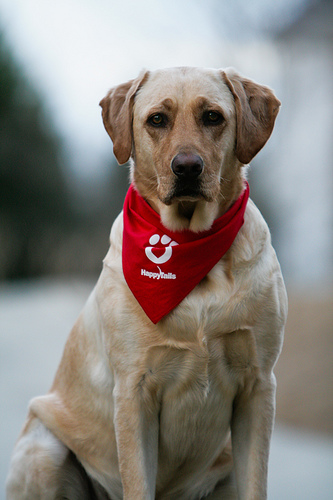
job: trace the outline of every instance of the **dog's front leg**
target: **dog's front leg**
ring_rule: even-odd
[[[143,386],[142,380],[138,383],[132,383],[128,380],[118,381],[114,389],[115,412],[115,428],[117,444],[119,465],[123,489],[123,500],[154,500],[155,494],[158,454],[158,439],[159,429],[157,404],[152,395],[148,393]]]
[[[270,441],[274,421],[275,407],[275,391],[276,385],[274,376],[272,373],[268,380],[261,380],[257,382],[251,393],[247,393],[244,391],[235,400],[232,420],[231,425],[233,453],[238,493],[239,500],[265,500],[267,497],[267,471]]]

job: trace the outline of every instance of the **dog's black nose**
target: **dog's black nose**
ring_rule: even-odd
[[[194,179],[198,177],[202,173],[203,169],[203,162],[202,158],[198,155],[189,153],[178,153],[172,161],[171,166],[173,172],[178,178],[183,179]]]

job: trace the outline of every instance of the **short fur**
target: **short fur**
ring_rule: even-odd
[[[106,498],[116,500],[183,499],[265,499],[267,494],[267,466],[275,406],[275,381],[273,370],[281,349],[287,306],[285,287],[266,223],[253,202],[248,202],[244,224],[229,251],[184,300],[156,325],[149,320],[126,285],[122,271],[122,214],[115,220],[111,233],[111,245],[99,280],[69,336],[60,365],[49,394],[32,400],[26,425],[14,450],[7,485],[7,499]],[[196,232],[205,230],[232,205],[243,190],[245,166],[263,146],[271,134],[280,103],[269,89],[242,77],[232,70],[207,70],[196,68],[176,68],[141,74],[137,79],[112,89],[101,102],[104,125],[114,144],[114,152],[120,164],[132,158],[131,173],[135,187],[160,215],[164,225],[171,230],[189,229]],[[204,170],[190,182],[172,171],[172,161],[179,153],[185,158],[201,157]],[[220,118],[213,125],[205,118],[210,111]],[[154,126],[151,118],[157,115],[156,122],[163,116],[163,126]]]

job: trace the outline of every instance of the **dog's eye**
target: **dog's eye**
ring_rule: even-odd
[[[211,125],[218,125],[223,122],[223,117],[221,113],[214,111],[206,111],[203,115],[203,123],[208,126]]]
[[[167,122],[167,118],[163,114],[159,113],[155,113],[157,114],[151,115],[148,119],[148,123],[153,126],[156,127],[163,127],[165,126]]]

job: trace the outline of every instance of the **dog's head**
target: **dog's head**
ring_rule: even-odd
[[[174,231],[188,228],[196,232],[209,229],[216,217],[222,215],[239,195],[242,189],[242,165],[248,164],[264,145],[271,134],[280,104],[270,89],[242,77],[232,70],[213,70],[194,68],[173,68],[151,72],[144,72],[136,79],[111,89],[101,103],[104,125],[113,142],[115,156],[120,164],[126,163],[132,157],[132,178],[139,192],[160,215],[165,226]]]

